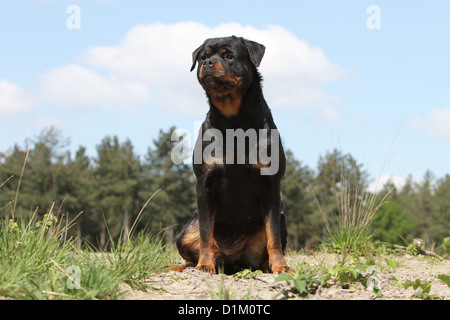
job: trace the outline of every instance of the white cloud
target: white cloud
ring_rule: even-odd
[[[267,49],[260,70],[265,80],[264,85],[266,98],[272,108],[287,107],[296,108],[320,108],[326,113],[334,109],[328,105],[338,98],[325,92],[324,85],[342,78],[347,74],[343,69],[329,61],[321,49],[310,45],[280,26],[268,26],[262,29],[233,23],[222,24],[212,28],[193,22],[181,22],[168,25],[162,24],[139,25],[132,28],[117,46],[91,47],[80,57],[79,62],[95,68],[101,68],[112,77],[126,81],[136,81],[155,90],[162,107],[171,111],[202,115],[206,112],[207,108],[202,90],[198,84],[194,73],[189,73],[192,52],[207,38],[212,37],[236,35],[256,41],[265,45]],[[338,115],[335,111],[332,116],[333,120]]]
[[[427,132],[431,137],[438,138],[446,140],[450,140],[450,125],[449,127],[450,119],[450,106],[446,107],[440,108],[434,108],[430,110],[426,116],[422,117],[416,117],[411,121],[411,125],[414,129]]]
[[[103,77],[94,71],[79,65],[72,64],[57,68],[48,71],[40,77],[41,81],[42,91],[41,99],[45,101],[49,101],[59,106],[80,107],[95,107],[110,108],[112,107],[133,109],[138,104],[150,101],[150,95],[147,87],[140,83],[136,82],[126,81],[112,77]]]
[[[325,106],[319,113],[320,119],[326,122],[335,122],[339,119],[340,115],[340,113],[338,109],[334,107],[330,106]]]
[[[18,85],[14,83],[8,81],[4,79],[0,79],[0,116],[7,116],[14,113],[18,113],[28,111],[34,108],[35,104],[31,95],[23,89]]]
[[[203,117],[208,109],[204,92],[197,81],[195,72],[189,73],[192,62],[192,53],[206,38],[235,35],[256,41],[266,46],[266,53],[261,64],[260,70],[264,78],[264,93],[271,108],[309,109],[316,113],[320,121],[336,121],[339,117],[339,113],[334,105],[339,98],[326,92],[323,86],[346,76],[346,71],[329,61],[321,48],[309,44],[281,26],[269,26],[259,29],[249,25],[245,26],[235,23],[221,24],[212,28],[202,24],[193,22],[180,22],[171,24],[156,23],[147,25],[141,24],[130,29],[124,37],[115,46],[97,46],[88,48],[72,63],[51,69],[39,76],[40,92],[36,95],[39,102],[49,102],[60,108],[77,108],[81,107],[112,108],[131,110],[152,104],[157,105],[167,111]],[[23,90],[16,85],[3,81],[0,85],[0,110],[8,109],[26,109],[29,105]]]

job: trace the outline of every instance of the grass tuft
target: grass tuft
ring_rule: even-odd
[[[41,219],[37,213],[39,208],[32,212],[28,223],[15,217],[16,207],[20,191],[20,185],[26,165],[29,152],[28,148],[23,165],[14,201],[9,202],[11,220],[7,221],[0,215],[0,296],[15,299],[36,299],[40,300],[55,299],[119,299],[123,294],[119,287],[121,283],[127,283],[133,287],[145,287],[144,281],[148,275],[163,271],[165,265],[169,265],[175,262],[176,254],[174,250],[168,250],[164,247],[161,234],[153,237],[141,232],[135,236],[133,231],[137,218],[128,235],[129,240],[124,242],[122,238],[116,242],[110,237],[112,252],[98,252],[91,250],[83,251],[77,249],[76,236],[69,236],[69,229],[74,226],[79,214],[70,222],[61,215],[64,200],[56,213],[55,202],[51,205],[47,213]],[[146,205],[151,201],[153,195],[145,204],[138,216],[139,218]],[[1,188],[11,177],[0,185]],[[5,206],[0,211],[9,207]],[[89,244],[86,248],[92,248]]]
[[[33,214],[28,224],[24,224],[22,220],[11,220],[7,223],[0,223],[0,296],[16,299],[36,300],[59,299],[120,299],[124,293],[120,290],[120,283],[126,283],[134,287],[145,288],[144,280],[150,275],[164,270],[164,266],[173,263],[177,257],[173,250],[166,250],[160,235],[149,239],[148,235],[140,233],[126,242],[119,241],[114,244],[111,252],[80,251],[76,249],[76,239],[68,236],[69,223],[64,225],[58,214],[53,214],[54,204],[41,220],[36,219],[36,210]]]
[[[344,170],[341,170],[341,182],[337,184],[341,187],[335,193],[337,212],[337,219],[329,219],[327,214],[323,211],[316,197],[316,201],[325,223],[327,234],[324,243],[325,248],[333,252],[363,254],[368,252],[372,245],[372,238],[373,234],[369,227],[372,220],[377,211],[388,201],[393,190],[388,191],[380,200],[378,194],[369,192],[365,183],[362,186],[358,184],[355,177],[353,182],[344,175]]]

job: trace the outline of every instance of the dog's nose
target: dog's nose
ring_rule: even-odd
[[[207,59],[203,61],[203,65],[206,67],[212,68],[218,60],[214,58],[209,58],[211,59]]]

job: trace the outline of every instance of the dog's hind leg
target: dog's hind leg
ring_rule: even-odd
[[[196,210],[194,215],[191,219],[185,226],[181,232],[176,238],[176,242],[177,248],[181,256],[186,260],[186,264],[175,268],[172,270],[179,271],[183,271],[186,267],[191,266],[195,266],[198,262],[199,257],[200,241],[200,236],[198,218],[198,214]]]

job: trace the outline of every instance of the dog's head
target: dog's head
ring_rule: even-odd
[[[217,99],[226,96],[241,95],[251,84],[255,79],[255,73],[264,55],[265,47],[261,44],[238,37],[232,36],[233,37],[215,38],[207,39],[201,46],[194,51],[192,57],[193,61],[191,71],[195,69],[197,61],[199,65],[197,72],[198,80],[210,98]]]

